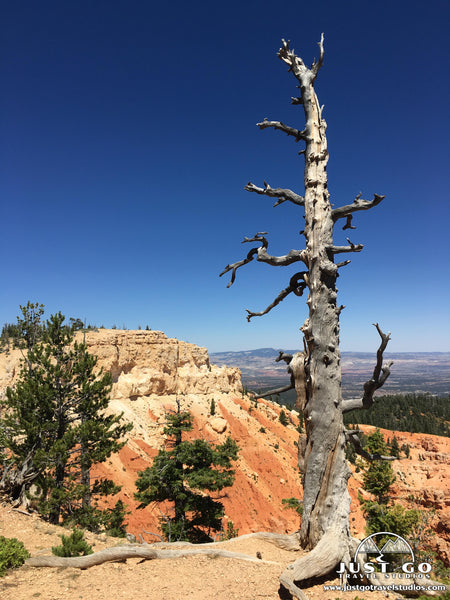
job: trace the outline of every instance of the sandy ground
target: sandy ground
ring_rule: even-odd
[[[108,563],[85,570],[70,568],[34,568],[25,566],[9,573],[0,580],[0,600],[29,600],[33,598],[44,600],[136,600],[136,598],[156,600],[279,600],[278,589],[278,577],[287,565],[298,558],[298,554],[282,550],[269,543],[253,539],[237,539],[219,544],[221,548],[256,556],[256,552],[261,552],[262,558],[277,564],[251,563],[229,558],[189,557],[166,560],[142,561],[138,559],[130,559],[125,563]],[[51,554],[51,547],[60,544],[60,535],[69,531],[46,523],[35,516],[26,516],[12,510],[7,504],[0,505],[0,535],[15,537],[23,542],[32,555]],[[396,595],[377,592],[326,592],[320,584],[308,590],[308,597],[312,600],[353,600],[357,597],[361,600],[395,599]],[[86,538],[96,551],[123,543],[115,538],[87,533]],[[339,585],[339,580],[326,582],[327,585]]]

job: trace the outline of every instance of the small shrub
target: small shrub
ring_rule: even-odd
[[[210,404],[210,415],[212,416],[216,414],[216,407],[214,398],[212,398]]]
[[[18,568],[24,563],[26,559],[30,557],[30,553],[25,548],[23,543],[14,538],[5,538],[4,536],[0,536],[0,577],[4,576],[9,568]]]
[[[266,433],[266,429],[262,426],[261,428],[260,426],[259,432],[262,433]]]
[[[228,521],[227,524],[227,529],[225,533],[224,539],[228,540],[239,536],[239,531],[238,529],[234,527],[234,523],[232,521]]]
[[[286,506],[283,508],[289,508],[295,510],[301,517],[303,513],[303,503],[295,497],[291,497],[289,498],[282,499],[282,504]]]
[[[74,528],[70,536],[61,535],[62,544],[60,546],[52,547],[52,553],[57,556],[62,557],[74,557],[86,555],[94,553],[92,547],[83,539],[84,535],[84,531]]]
[[[284,426],[286,426],[289,424],[289,420],[283,408],[280,413],[279,418],[280,423]]]

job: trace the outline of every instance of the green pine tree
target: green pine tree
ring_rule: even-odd
[[[141,502],[139,509],[153,502],[161,503],[167,501],[172,504],[170,513],[162,518],[161,527],[164,537],[169,541],[183,540],[194,542],[210,540],[213,532],[221,531],[221,520],[223,513],[223,504],[201,492],[217,492],[232,485],[234,481],[234,472],[231,467],[233,461],[237,459],[238,446],[229,436],[222,445],[213,446],[205,440],[183,441],[183,434],[193,429],[191,413],[181,410],[181,405],[177,401],[177,411],[168,415],[164,432],[168,437],[168,448],[161,449],[155,458],[152,466],[139,473],[136,485],[138,491],[134,496]]]
[[[389,444],[390,451],[390,455],[397,458],[400,458],[400,447],[398,443],[398,441],[395,435],[394,435]]]
[[[123,446],[123,436],[132,427],[121,423],[122,415],[106,415],[112,383],[111,374],[95,371],[97,359],[88,353],[86,345],[75,341],[73,329],[64,323],[65,319],[61,312],[51,316],[42,330],[41,340],[31,336],[32,344],[27,341],[28,349],[16,387],[7,389],[5,398],[0,401],[0,448],[8,448],[3,465],[2,487],[12,499],[24,499],[32,483],[40,487],[39,502],[40,510],[52,523],[65,522],[77,523],[88,529],[97,530],[103,526],[103,512],[96,507],[97,498],[117,492],[118,488],[110,480],[91,481],[91,466],[103,461]]]
[[[44,329],[42,322],[42,317],[44,313],[44,304],[32,303],[29,300],[25,306],[19,305],[23,317],[17,317],[17,343],[20,347],[24,347],[29,350],[42,338]]]
[[[392,505],[389,494],[392,485],[396,479],[389,461],[383,460],[373,460],[364,474],[363,479],[365,489],[375,496],[375,500],[368,500],[362,501],[363,510],[366,518],[366,535],[382,531],[390,532],[405,537],[417,526],[421,519],[420,511],[413,509],[409,510],[399,505]],[[376,429],[374,433],[367,438],[366,449],[372,454],[376,454],[387,457],[389,448],[380,430]],[[398,449],[398,443],[395,436],[390,443],[391,456],[398,456],[395,441]]]
[[[377,498],[377,503],[384,504],[389,500],[389,489],[396,479],[391,465],[389,461],[379,460],[374,460],[370,462],[369,467],[365,473],[363,478],[365,489],[371,493]],[[371,454],[377,454],[381,456],[388,456],[388,447],[380,430],[376,429],[372,435],[368,436],[366,448]]]

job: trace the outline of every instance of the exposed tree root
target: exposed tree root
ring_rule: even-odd
[[[335,530],[329,530],[321,539],[312,551],[302,557],[287,567],[280,577],[280,582],[282,586],[288,590],[293,597],[299,600],[307,600],[307,597],[299,586],[303,582],[316,578],[322,577],[332,572],[342,559],[348,557],[348,541],[343,535],[339,535]]]
[[[210,548],[168,549],[157,549],[144,545],[131,546],[119,546],[102,550],[93,554],[79,557],[68,557],[46,556],[33,557],[26,560],[24,564],[34,567],[68,567],[85,569],[111,561],[121,561],[131,558],[141,558],[149,560],[158,559],[169,559],[197,555],[204,555],[214,558],[219,557],[236,559],[263,564],[280,564],[276,562],[263,560],[241,553],[219,550]]]

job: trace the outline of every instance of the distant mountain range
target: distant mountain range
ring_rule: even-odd
[[[389,379],[380,391],[384,394],[422,392],[428,392],[439,395],[444,395],[450,393],[450,352],[385,353],[385,361],[394,361]],[[241,368],[243,384],[251,389],[262,391],[285,385],[290,381],[286,371],[286,365],[283,361],[275,362],[280,350],[273,348],[261,348],[253,350],[210,353],[211,362],[218,365],[235,366]],[[343,378],[342,385],[344,397],[361,394],[363,383],[371,376],[376,360],[376,354],[365,352],[342,352],[341,357]],[[282,349],[289,354],[297,351]]]

